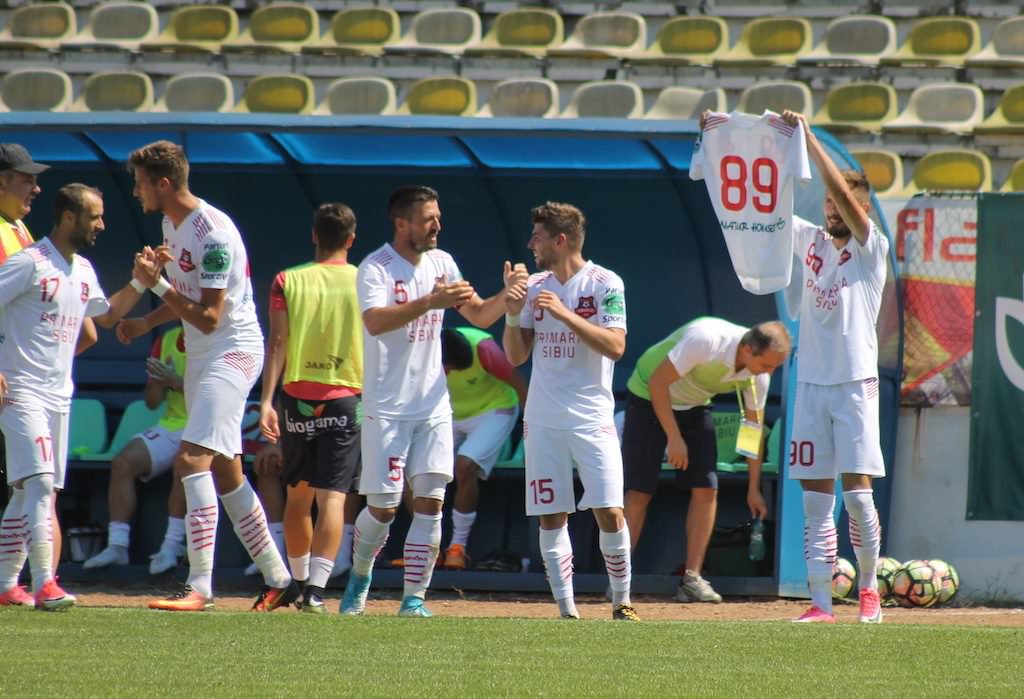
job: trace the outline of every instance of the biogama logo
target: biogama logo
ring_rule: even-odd
[[[286,410],[286,430],[291,433],[302,434],[311,434],[318,431],[347,427],[348,423],[347,416],[323,416],[326,405],[322,403],[314,406],[302,401],[297,401],[298,411],[305,420],[295,420]]]

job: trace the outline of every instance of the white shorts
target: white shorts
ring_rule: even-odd
[[[467,419],[455,421],[453,425],[456,455],[468,458],[479,467],[481,479],[487,479],[501,452],[502,447],[514,428],[518,413],[518,407],[493,410]]]
[[[526,512],[527,516],[565,513],[593,508],[623,507],[623,469],[620,445],[613,423],[602,427],[588,427],[575,430],[550,429],[540,426],[528,426],[524,425],[526,489]],[[573,474],[573,462],[585,491],[577,506],[575,500]]]
[[[168,471],[173,464],[182,440],[182,430],[170,431],[161,426],[157,425],[135,435],[132,440],[141,440],[149,454],[151,465],[150,472],[139,479],[143,482],[148,482]]]
[[[48,473],[53,475],[55,489],[63,489],[65,481],[68,445],[69,413],[53,410],[30,398],[10,396],[7,404],[0,406],[0,426],[5,438],[7,485],[12,485],[30,476]]]
[[[191,360],[187,363],[184,389],[188,419],[181,436],[182,441],[198,445],[230,458],[242,453],[241,426],[248,396],[262,369],[263,352],[233,350],[208,360]]]
[[[450,414],[425,420],[404,421],[365,416],[362,424],[361,445],[362,460],[359,493],[369,495],[402,492],[406,478],[429,473],[444,477],[445,484],[452,480],[454,468],[453,434]]]
[[[844,472],[879,477],[886,475],[880,444],[878,379],[872,379],[828,386],[805,383],[797,383],[791,442],[789,446],[789,479],[833,479]]]

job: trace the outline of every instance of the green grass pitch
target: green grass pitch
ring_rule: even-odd
[[[457,696],[461,697],[524,696],[613,696],[858,697],[911,696],[1008,697],[1020,691],[1019,655],[1024,643],[1024,629],[956,626],[843,624],[831,627],[773,622],[641,622],[481,619],[312,616],[292,613],[159,613],[135,609],[78,608],[62,614],[0,609],[3,656],[0,697],[88,697]]]

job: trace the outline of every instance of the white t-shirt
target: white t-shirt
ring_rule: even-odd
[[[398,329],[372,336],[364,329],[364,380],[362,402],[366,415],[394,420],[420,420],[452,414],[445,376],[442,365],[440,336],[445,310],[433,309]],[[361,311],[403,304],[431,293],[438,280],[457,281],[463,277],[449,253],[435,249],[423,254],[418,265],[414,266],[404,258],[388,243],[365,258],[359,266],[357,276],[358,293]]]
[[[61,413],[68,410],[74,387],[71,375],[72,364],[83,318],[101,315],[110,308],[91,263],[77,254],[70,265],[47,237],[11,256],[0,268],[0,306],[3,310],[0,334],[0,371],[6,378],[12,399],[21,397],[38,400],[44,405]]]
[[[691,160],[690,178],[705,180],[710,198],[719,220],[734,269],[744,289],[754,294],[769,294],[784,288],[789,282],[792,266],[791,229],[794,179],[811,180],[804,133],[801,127],[790,127],[775,113],[767,111],[760,116],[734,112],[730,114],[713,112],[707,116],[701,138]]]
[[[795,252],[803,267],[797,369],[797,381],[822,385],[831,385],[877,377],[878,350],[876,327],[887,271],[886,260],[889,249],[888,239],[871,223],[866,243],[862,246],[852,235],[844,247],[837,249],[831,237],[823,228],[795,216],[793,231]]]
[[[200,200],[200,205],[185,218],[177,229],[165,215],[162,225],[164,239],[175,259],[164,267],[170,282],[178,293],[195,302],[201,301],[202,288],[227,289],[221,320],[216,330],[206,335],[188,322],[183,323],[186,344],[190,361],[212,358],[233,350],[263,351],[263,338],[255,308],[247,253],[237,227],[225,213]]]
[[[623,280],[613,272],[589,261],[563,286],[550,271],[531,275],[528,284],[528,298],[520,317],[521,327],[534,330],[532,357],[532,371],[525,413],[526,422],[553,429],[573,429],[585,426],[612,425],[614,403],[612,384],[614,361],[586,346],[566,325],[534,306],[540,291],[549,291],[557,295],[565,306],[592,324],[605,328],[626,328],[626,312]]]

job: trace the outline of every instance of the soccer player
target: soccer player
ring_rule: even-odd
[[[466,545],[476,516],[479,493],[478,479],[486,479],[497,460],[502,447],[515,427],[520,405],[525,405],[527,386],[525,379],[508,361],[503,351],[490,334],[477,328],[461,327],[442,330],[442,360],[453,411],[456,454],[454,471],[456,487],[452,517],[453,527],[452,539],[444,556],[444,568],[463,571],[467,565]]]
[[[721,602],[721,597],[700,574],[715,521],[718,493],[716,439],[711,409],[711,398],[722,393],[742,393],[741,411],[745,420],[761,426],[772,371],[784,362],[792,345],[789,334],[781,322],[765,322],[748,329],[718,318],[702,317],[684,325],[643,353],[628,381],[622,448],[625,471],[625,515],[631,538],[631,548],[635,549],[644,525],[647,508],[656,490],[661,464],[667,448],[667,459],[677,470],[677,483],[691,490],[686,522],[686,557],[684,573],[675,598],[682,602]],[[752,516],[763,518],[768,511],[760,489],[761,458],[748,457],[749,475],[747,500]]]
[[[569,204],[548,202],[532,210],[533,232],[528,244],[540,272],[529,277],[528,288],[507,287],[504,346],[509,362],[518,367],[532,356],[533,366],[524,418],[527,514],[540,517],[540,548],[553,594],[563,618],[579,618],[572,590],[572,547],[567,524],[570,511],[592,509],[600,530],[599,544],[610,580],[614,619],[639,620],[630,600],[631,568],[629,531],[623,514],[623,480],[622,457],[613,419],[612,368],[625,351],[626,315],[623,281],[613,272],[582,257],[586,220],[579,209]],[[579,503],[574,502],[573,463],[585,490]]]
[[[413,518],[404,543],[404,590],[399,616],[431,617],[424,600],[440,547],[442,507],[446,485],[453,479],[452,411],[441,362],[440,334],[445,309],[456,307],[465,318],[478,327],[490,326],[502,313],[505,291],[483,301],[463,278],[452,256],[436,248],[442,220],[437,191],[425,186],[407,186],[392,192],[387,211],[393,227],[393,238],[364,259],[358,269],[357,284],[364,328],[365,369],[363,386],[362,465],[359,491],[367,497],[367,505],[357,518],[352,568],[341,606],[342,614],[357,615],[364,611],[374,559],[385,543],[408,479],[413,496]],[[506,285],[525,284],[525,270],[514,270],[505,262]]]
[[[136,257],[136,269],[150,274],[165,270],[170,281],[159,274],[149,288],[164,304],[144,317],[124,320],[118,327],[118,336],[125,343],[164,323],[179,319],[183,321],[188,360],[184,385],[188,417],[174,464],[174,475],[184,486],[187,513],[186,536],[190,571],[186,586],[169,598],[150,602],[151,609],[201,611],[213,605],[212,574],[214,546],[218,519],[217,493],[241,541],[264,575],[265,587],[252,607],[256,611],[268,611],[292,603],[300,594],[270,537],[264,509],[243,474],[239,455],[242,451],[241,426],[246,399],[259,374],[263,356],[263,339],[256,315],[245,247],[238,229],[227,215],[193,194],[188,187],[189,165],[181,145],[159,140],[132,152],[127,165],[134,178],[134,193],[145,213],[162,213],[163,244],[154,251],[147,249]]]
[[[186,358],[183,330],[180,326],[168,331],[154,342],[147,364],[148,379],[144,389],[144,401],[151,410],[167,405],[158,424],[135,435],[112,459],[108,498],[110,516],[107,547],[83,563],[85,570],[128,564],[131,523],[136,507],[135,479],[147,482],[169,471],[180,444],[182,431],[187,419],[183,384],[186,367]],[[156,575],[174,568],[185,551],[185,500],[180,481],[173,479],[168,501],[168,521],[164,539],[159,550],[150,557],[150,574]]]
[[[324,590],[333,570],[341,539],[346,495],[357,487],[360,459],[360,397],[363,379],[363,336],[356,282],[356,267],[348,262],[348,252],[355,239],[356,218],[350,207],[340,203],[321,204],[313,216],[312,234],[316,261],[284,270],[275,277],[270,294],[270,326],[267,356],[263,372],[260,427],[265,438],[282,446],[284,480],[287,486],[284,520],[289,563],[294,580],[305,582],[301,607],[304,612],[324,613]],[[281,405],[283,424],[272,401],[283,373]],[[314,528],[310,511],[315,500],[318,517]]]
[[[882,614],[875,572],[880,543],[880,526],[873,498],[872,478],[885,476],[880,444],[876,325],[885,281],[888,241],[870,220],[870,186],[862,172],[840,171],[813,134],[804,116],[787,110],[782,117],[792,127],[804,129],[809,153],[825,183],[824,227],[794,218],[794,251],[802,266],[796,397],[790,451],[789,477],[801,480],[805,521],[805,552],[812,605],[797,621],[834,623],[831,593],[831,576],[837,548],[837,536],[833,517],[836,476],[841,475],[844,503],[849,515],[850,535],[859,567],[859,616],[861,623],[880,623]]]
[[[107,300],[90,263],[76,252],[93,245],[104,228],[102,194],[94,188],[74,182],[57,190],[54,206],[55,225],[50,236],[18,252],[0,266],[0,305],[3,309],[0,353],[0,427],[5,435],[8,470],[7,483],[15,488],[4,519],[6,537],[0,554],[0,585],[8,598],[27,555],[31,571],[35,608],[54,611],[72,606],[77,600],[58,585],[53,573],[53,550],[51,520],[53,494],[64,487],[70,402],[73,391],[71,368],[74,353],[97,340],[92,318],[110,328],[141,298],[141,292],[128,285]]]

